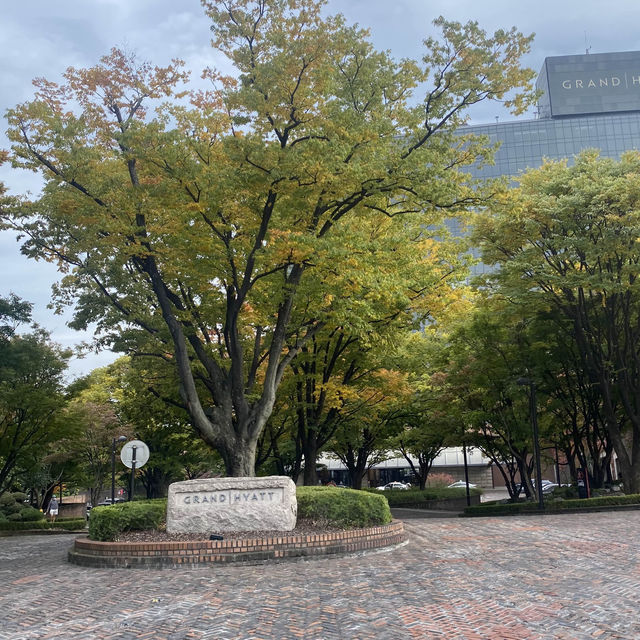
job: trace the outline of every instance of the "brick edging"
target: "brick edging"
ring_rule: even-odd
[[[330,556],[377,549],[400,544],[406,540],[403,523],[398,520],[387,525],[325,533],[292,535],[285,532],[280,536],[260,538],[172,542],[133,543],[123,542],[97,542],[84,537],[76,539],[68,555],[69,563],[96,568],[125,567],[195,566],[204,563],[219,563],[281,561],[291,559]]]

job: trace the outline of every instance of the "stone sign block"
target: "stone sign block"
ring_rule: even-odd
[[[204,533],[267,530],[289,531],[295,528],[297,513],[296,488],[292,480],[285,476],[271,476],[267,477],[223,478],[190,480],[171,484],[168,492],[167,533]]]

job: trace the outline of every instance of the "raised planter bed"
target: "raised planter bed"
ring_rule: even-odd
[[[254,538],[176,542],[97,542],[84,537],[76,539],[68,555],[69,562],[79,565],[98,568],[121,567],[143,567],[196,566],[209,563],[252,563],[332,556],[377,549],[396,545],[406,541],[403,522],[395,521],[387,525],[325,533],[277,536],[262,538]]]

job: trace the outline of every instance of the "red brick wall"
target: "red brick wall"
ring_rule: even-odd
[[[382,526],[326,533],[299,535],[285,534],[264,538],[237,539],[178,542],[134,543],[92,541],[87,538],[78,538],[69,554],[69,562],[86,566],[101,567],[115,567],[183,565],[202,563],[254,562],[302,557],[322,556],[349,553],[399,544],[406,540],[402,521]]]

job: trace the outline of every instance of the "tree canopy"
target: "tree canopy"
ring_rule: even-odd
[[[222,454],[229,475],[253,475],[257,441],[274,406],[277,389],[288,366],[312,338],[326,326],[348,326],[350,332],[365,333],[371,322],[406,311],[426,318],[442,301],[442,288],[457,272],[456,252],[435,241],[443,215],[454,215],[485,197],[457,168],[492,154],[485,140],[452,134],[464,121],[466,108],[484,99],[502,99],[518,111],[530,102],[532,72],[518,66],[532,39],[512,29],[489,36],[474,22],[463,24],[437,19],[443,38],[426,40],[423,61],[397,60],[373,48],[366,33],[337,16],[322,17],[322,2],[314,0],[218,0],[202,3],[212,20],[213,46],[226,55],[236,71],[233,78],[206,69],[212,87],[207,91],[185,92],[186,73],[178,60],[159,68],[116,49],[90,69],[67,69],[62,85],[38,78],[35,99],[8,112],[14,165],[42,172],[46,183],[38,200],[22,202],[2,212],[4,224],[23,234],[26,255],[56,261],[65,275],[55,293],[60,304],[76,301],[76,328],[97,320],[103,344],[165,360],[174,368],[182,404],[200,437]]]
[[[30,319],[31,305],[12,295],[7,298],[0,299],[0,493],[10,488],[18,472],[22,473],[30,471],[37,467],[47,453],[49,444],[62,437],[65,427],[62,412],[65,401],[63,393],[63,374],[66,369],[69,354],[50,342],[47,333],[37,327],[29,333],[20,333],[16,331],[19,324]]]
[[[571,167],[565,162],[551,162],[522,176],[519,188],[511,191],[478,223],[477,236],[484,248],[483,261],[500,266],[489,278],[506,298],[518,305],[520,313],[525,317],[554,312],[562,320],[556,326],[579,356],[578,370],[591,388],[597,390],[601,405],[598,409],[617,455],[626,489],[635,493],[640,491],[640,294],[639,268],[640,206],[640,154],[630,151],[618,161],[600,158],[592,151],[579,155]]]

